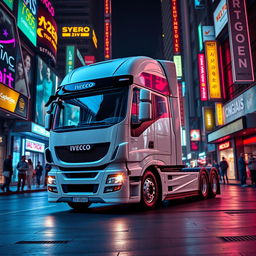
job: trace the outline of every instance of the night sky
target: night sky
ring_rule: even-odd
[[[132,56],[148,56],[154,58],[162,58],[161,35],[162,35],[161,26],[161,5],[160,0],[112,0],[112,52],[113,58]]]

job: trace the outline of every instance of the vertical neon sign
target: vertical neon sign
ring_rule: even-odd
[[[198,54],[198,64],[199,76],[200,94],[200,99],[203,101],[207,101],[207,82],[206,69],[205,60],[205,56],[202,52],[201,54]]]
[[[112,32],[111,13],[111,0],[104,0],[104,56],[106,60],[112,58]]]
[[[172,0],[171,9],[172,17],[172,21],[173,39],[173,50],[174,54],[180,53],[181,52],[180,39],[179,28],[179,24],[178,7],[177,0]]]

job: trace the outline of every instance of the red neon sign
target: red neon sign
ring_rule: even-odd
[[[111,13],[111,5],[110,0],[104,0],[104,11],[105,17],[110,15]]]
[[[199,75],[200,93],[200,99],[203,101],[207,101],[207,82],[206,69],[205,60],[205,56],[202,52],[201,54],[198,54],[198,67]]]
[[[104,51],[105,59],[110,59],[111,57],[111,42],[110,44],[111,40],[111,25],[110,20],[106,20],[105,23],[105,27],[104,44]]]
[[[181,51],[180,42],[179,25],[178,7],[177,0],[172,0],[171,8],[172,20],[173,39],[173,52],[176,53],[180,53]]]
[[[184,100],[182,96],[182,84],[180,83],[178,83],[179,95],[180,110],[181,122],[181,126],[185,126],[185,120],[184,115],[185,117],[184,110]]]
[[[256,137],[253,137],[243,140],[244,145],[256,143]]]
[[[231,145],[230,141],[228,141],[226,142],[218,145],[218,147],[219,151],[227,149],[231,147]]]

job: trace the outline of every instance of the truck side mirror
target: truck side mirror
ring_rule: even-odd
[[[139,112],[139,120],[142,121],[147,121],[152,119],[152,109],[151,96],[151,92],[147,90],[143,89],[140,91],[140,95]]]
[[[50,130],[52,126],[53,120],[53,114],[51,113],[47,113],[45,117],[45,130],[50,131]]]
[[[139,107],[139,120],[142,121],[147,121],[152,119],[152,113],[151,102],[140,102]]]

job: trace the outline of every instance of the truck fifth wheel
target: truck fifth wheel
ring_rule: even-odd
[[[160,202],[164,200],[197,195],[204,199],[215,196],[220,193],[220,189],[217,171],[215,168],[184,168],[181,159],[180,120],[177,80],[174,62],[162,60],[156,60],[146,57],[129,57],[98,63],[73,70],[64,78],[55,95],[51,96],[47,104],[46,129],[50,131],[49,147],[45,151],[47,162],[53,165],[48,177],[48,202],[65,202],[75,209],[85,209],[92,203],[140,203],[147,208],[153,208]]]

